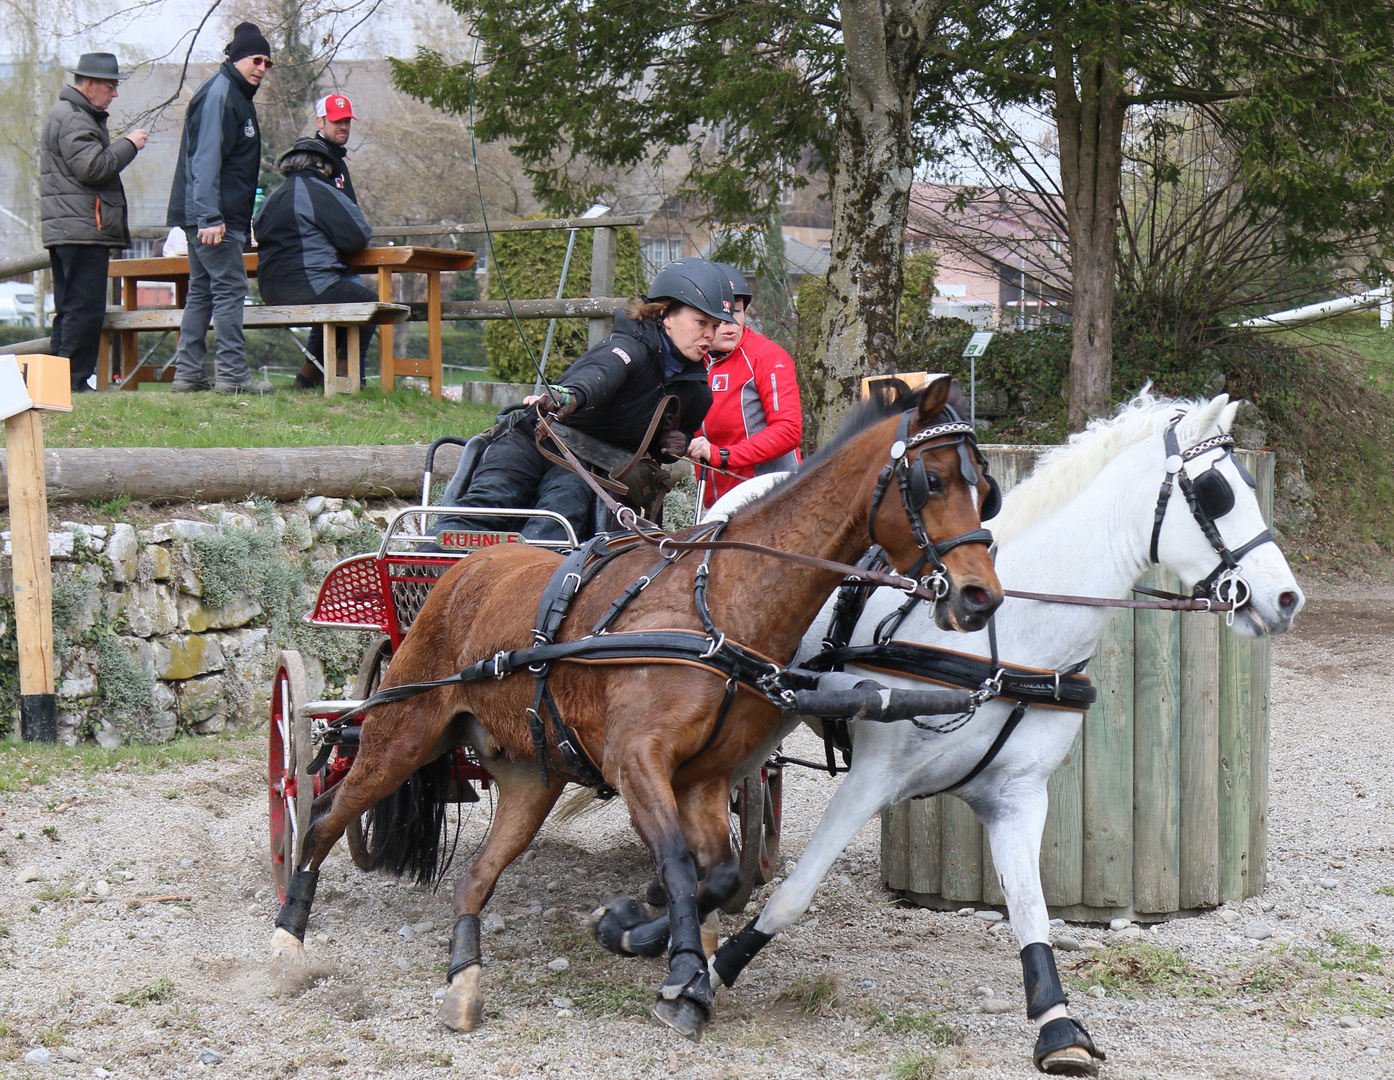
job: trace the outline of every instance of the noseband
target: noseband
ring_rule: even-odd
[[[1240,559],[1256,547],[1276,539],[1267,528],[1236,550],[1229,549],[1221,536],[1216,520],[1229,512],[1234,506],[1234,493],[1227,480],[1213,465],[1193,481],[1183,469],[1186,463],[1213,449],[1224,448],[1224,457],[1232,458],[1240,474],[1252,489],[1256,483],[1233,452],[1235,441],[1231,435],[1224,434],[1207,439],[1182,452],[1175,432],[1180,420],[1179,415],[1164,432],[1166,476],[1161,486],[1155,512],[1150,548],[1150,562],[1158,563],[1158,546],[1162,524],[1170,499],[1174,482],[1179,486],[1194,518],[1220,560],[1212,572],[1194,585],[1193,597],[1232,604],[1228,617],[1232,621],[1234,611],[1248,603],[1251,589],[1241,575]]]
[[[922,458],[926,451],[954,445],[959,451],[961,471],[969,485],[976,485],[978,477],[971,458],[976,457],[986,476],[986,468],[977,447],[974,428],[951,411],[952,421],[933,425],[911,436],[908,432],[911,411],[901,416],[890,452],[890,461],[879,474],[871,502],[869,533],[873,545],[877,545],[876,522],[879,509],[892,477],[896,479],[912,538],[922,553],[907,573],[911,578],[918,577],[927,564],[932,572],[921,580],[926,588],[932,586],[938,598],[944,598],[950,587],[948,572],[941,558],[958,546],[975,543],[991,546],[994,538],[989,530],[981,528],[937,542],[932,541],[925,530],[919,513],[930,496],[929,481]],[[998,502],[996,485],[984,504],[982,517],[992,517]]]

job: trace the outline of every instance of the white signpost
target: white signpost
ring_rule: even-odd
[[[973,333],[961,356],[970,359],[970,424],[976,425],[976,409],[975,405],[976,393],[976,359],[985,354],[988,346],[994,336],[994,331],[981,331]]]

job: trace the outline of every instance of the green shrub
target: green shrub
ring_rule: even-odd
[[[555,297],[564,260],[568,234],[567,230],[540,230],[496,234],[493,238],[493,266],[489,279],[489,299],[503,299],[505,287],[508,297],[514,300]],[[549,320],[522,320],[522,332],[530,348],[526,348],[512,319],[489,320],[483,335],[487,351],[491,378],[512,382],[533,382],[537,375],[533,357],[540,361]],[[646,286],[636,229],[619,228],[616,258],[615,294],[622,297],[638,297]],[[554,378],[587,349],[587,319],[558,320],[547,364],[547,378]],[[580,230],[577,234],[564,295],[588,296],[591,267],[591,230]]]

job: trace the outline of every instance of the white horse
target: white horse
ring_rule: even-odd
[[[1031,476],[1010,493],[992,527],[998,542],[996,569],[1008,589],[1123,599],[1150,563],[1156,561],[1187,585],[1215,582],[1224,595],[1247,592],[1247,603],[1234,613],[1233,630],[1245,638],[1284,632],[1305,601],[1286,561],[1266,530],[1250,480],[1231,453],[1228,435],[1237,408],[1224,394],[1206,403],[1155,399],[1146,390],[1110,420],[1100,420],[1045,455]],[[866,822],[889,806],[914,796],[950,788],[970,805],[985,828],[1022,954],[1028,1016],[1039,1028],[1033,1059],[1041,1072],[1092,1076],[1102,1056],[1081,1024],[1069,1016],[1049,943],[1048,916],[1039,874],[1040,847],[1047,811],[1047,780],[1073,744],[1083,713],[1031,705],[996,756],[967,783],[961,783],[983,760],[1017,703],[999,699],[982,706],[968,724],[943,735],[906,723],[851,723],[852,765],[796,866],[751,924],[723,944],[710,962],[715,978],[728,986],[762,946],[804,913],[834,860]],[[1008,598],[995,615],[998,655],[1003,662],[1063,673],[1091,656],[1114,610]],[[990,656],[988,634],[954,635],[938,630],[922,605],[916,605],[893,636],[897,639]],[[870,644],[878,624],[902,605],[905,597],[881,589],[869,599],[850,644]],[[831,612],[831,603],[806,635],[798,663],[820,651]],[[1210,518],[1224,551],[1242,554],[1242,570],[1226,566],[1202,519]],[[860,674],[891,686],[914,687],[913,681],[879,671]],[[712,508],[718,514],[751,494],[741,486]],[[756,494],[771,481],[764,477],[749,486]],[[800,722],[791,715],[779,737]]]

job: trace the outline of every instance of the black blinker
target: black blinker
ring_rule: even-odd
[[[989,487],[989,493],[983,501],[979,519],[984,521],[992,519],[1001,511],[1002,497],[1000,487],[996,478],[989,474],[985,474]]]
[[[1198,505],[1211,519],[1218,519],[1231,511],[1235,504],[1234,493],[1227,480],[1212,467],[1193,480],[1193,485]]]
[[[909,474],[909,488],[910,504],[916,512],[921,511],[929,499],[929,481],[923,461],[918,456],[910,467]]]

